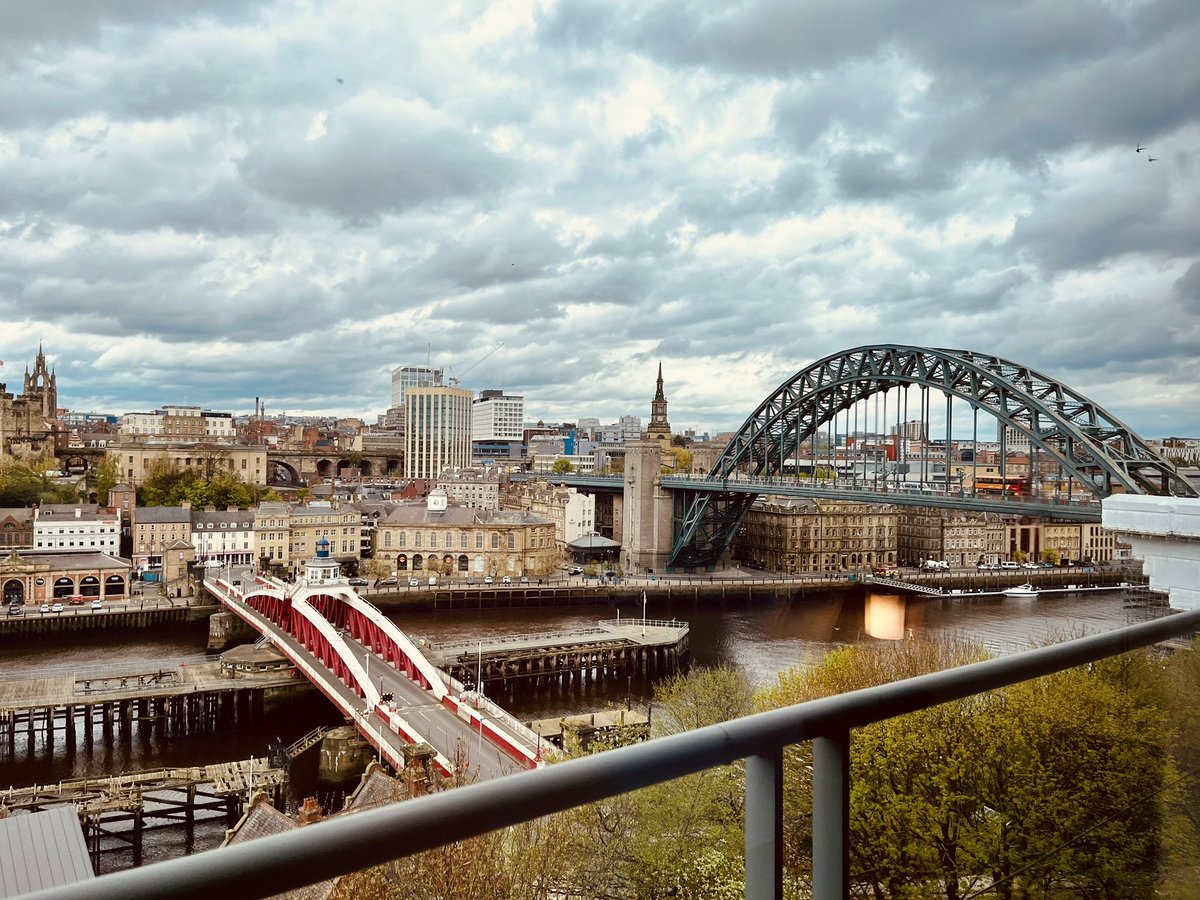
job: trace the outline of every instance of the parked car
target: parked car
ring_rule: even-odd
[[[22,606],[17,605],[10,605],[8,608],[7,616],[19,616],[23,614]]]
[[[503,576],[502,581],[503,584],[511,584],[513,579],[509,576]]]
[[[49,613],[51,610],[49,604],[42,604],[39,611],[44,614]]]
[[[351,577],[347,582],[352,586],[365,586],[368,584],[368,580],[365,578],[359,577]]]
[[[429,586],[435,586],[438,584],[438,580],[436,576],[432,575],[428,577],[428,582]]]
[[[521,576],[519,580],[520,580],[520,583],[524,584],[528,584],[530,579],[526,576]]]
[[[51,612],[56,613],[61,613],[64,611],[64,607],[62,603],[54,603],[51,609]]]
[[[485,584],[493,584],[494,580],[492,576],[489,575],[484,577],[483,582]]]
[[[571,567],[568,572],[569,575],[582,575],[584,570],[580,567],[576,566],[577,567]]]
[[[420,585],[420,581],[415,578],[410,578],[407,584],[411,587],[417,587]]]
[[[68,605],[75,606],[82,606],[85,602],[85,598],[82,596],[71,596],[68,601]]]
[[[378,585],[394,585],[398,584],[398,580],[396,576],[392,575],[379,580]]]
[[[92,601],[91,606],[91,610],[99,610],[103,608],[103,601],[97,598]]]
[[[997,565],[1001,569],[1019,569],[1021,565],[1014,561],[1009,561],[1002,561]]]
[[[214,569],[223,568],[225,564],[222,561],[214,559],[210,559],[203,562],[203,568]]]

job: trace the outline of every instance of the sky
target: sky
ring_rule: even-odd
[[[1200,9],[1195,0],[1014,0],[998,3],[927,0],[603,0],[479,2],[57,0],[6,7],[0,43],[0,375],[16,393],[40,343],[57,372],[60,407],[121,414],[179,402],[246,414],[260,396],[269,411],[374,417],[388,407],[393,366],[434,364],[469,388],[524,394],[528,419],[648,417],[660,361],[674,430],[732,431],[781,383],[812,362],[866,344],[901,344],[971,350],[1029,365],[1071,386],[1146,437],[1200,436]]]

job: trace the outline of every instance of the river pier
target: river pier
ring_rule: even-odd
[[[204,734],[261,722],[266,697],[273,692],[311,688],[288,670],[249,674],[237,672],[217,660],[202,659],[190,662],[173,662],[63,671],[0,680],[0,749],[14,754],[24,742],[31,752],[38,743],[51,750],[59,740],[69,747],[80,741],[109,740],[114,733],[130,733],[134,730],[159,729],[170,735]]]
[[[593,628],[551,633],[514,635],[477,640],[422,643],[422,649],[429,660],[463,684],[474,685],[478,677],[485,686],[499,684],[510,688],[519,683],[536,688],[557,684],[631,677],[655,678],[676,672],[689,654],[689,628],[687,622],[634,619],[601,621]]]
[[[226,828],[233,828],[253,794],[265,791],[277,808],[281,808],[287,779],[287,770],[271,766],[265,758],[188,767],[164,768],[121,775],[63,780],[57,783],[0,789],[0,813],[35,812],[63,803],[75,805],[94,866],[98,866],[101,854],[131,851],[133,866],[140,865],[144,833],[164,828],[184,826],[190,832],[197,824],[223,818]]]

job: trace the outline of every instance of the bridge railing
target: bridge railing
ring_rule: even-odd
[[[117,873],[43,892],[38,897],[87,900],[111,897],[207,898],[223,892],[238,896],[272,895],[498,829],[739,760],[746,760],[745,845],[746,897],[755,900],[778,900],[782,896],[783,820],[783,749],[791,744],[813,741],[812,896],[835,899],[849,895],[848,862],[850,747],[851,729],[1121,654],[1194,631],[1200,624],[1200,609],[1051,646],[767,712],[495,780],[395,804],[203,854]]]

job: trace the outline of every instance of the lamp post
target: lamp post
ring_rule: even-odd
[[[365,679],[368,687],[370,683],[369,669],[370,649],[364,649],[364,661]],[[364,711],[364,717],[368,714],[370,709],[369,702],[364,695],[364,701],[366,705]]]
[[[478,645],[477,668],[476,691],[475,705],[477,710],[479,708],[483,687],[482,688],[481,669],[482,647],[482,641],[479,641]]]
[[[642,631],[641,633],[644,637],[646,633],[646,619],[647,599],[647,595],[645,591],[643,593],[643,611]]]

